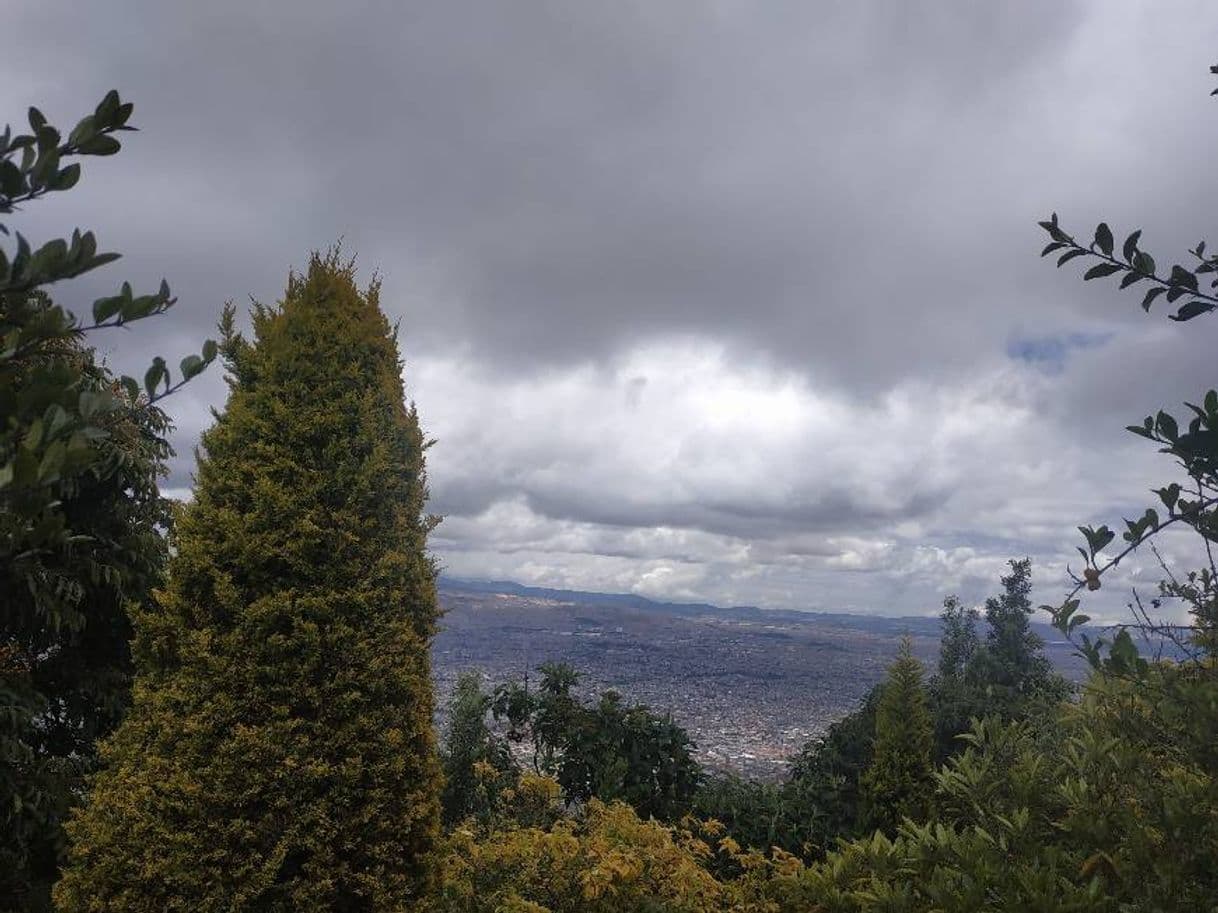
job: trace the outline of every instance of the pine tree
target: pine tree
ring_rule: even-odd
[[[976,671],[985,683],[1018,695],[1026,694],[1047,683],[1051,674],[1051,665],[1043,653],[1044,640],[1031,629],[1030,617],[1034,610],[1030,600],[1031,584],[1031,560],[1010,560],[1011,574],[1001,578],[1003,594],[986,600],[985,617],[989,628],[984,651],[977,655],[978,665]]]
[[[253,343],[234,332],[231,306],[221,325],[230,392],[226,409],[203,437],[194,498],[179,517],[167,585],[156,610],[136,615],[136,679],[131,713],[101,751],[104,764],[86,806],[69,825],[72,859],[55,896],[62,911],[375,911],[405,909],[432,884],[440,779],[434,741],[428,648],[437,617],[433,566],[426,554],[424,442],[414,409],[405,407],[396,340],[378,306],[378,285],[357,289],[353,265],[334,252],[313,256],[305,275],[292,275],[279,307],[255,306]]]
[[[891,666],[877,707],[874,752],[871,764],[863,774],[861,786],[865,797],[866,816],[871,826],[888,830],[906,817],[918,818],[925,813],[932,775],[931,754],[933,734],[926,693],[923,687],[923,668],[912,652],[911,640],[907,636],[903,641],[896,660]]]

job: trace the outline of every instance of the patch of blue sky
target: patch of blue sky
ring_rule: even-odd
[[[1050,335],[1035,337],[1021,336],[1013,339],[1007,344],[1006,352],[1009,358],[1032,365],[1048,373],[1058,373],[1063,369],[1071,354],[1077,351],[1100,347],[1108,342],[1112,337],[1113,333],[1089,333],[1077,332],[1060,335]]]

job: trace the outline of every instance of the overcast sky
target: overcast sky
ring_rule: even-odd
[[[449,574],[721,603],[887,614],[932,614],[949,591],[974,601],[993,591],[1007,558],[1032,556],[1039,600],[1060,598],[1079,523],[1114,522],[1143,508],[1171,466],[1122,427],[1215,386],[1214,320],[1178,325],[1138,308],[1139,297],[1037,259],[1044,240],[1035,222],[1053,210],[1080,236],[1106,218],[1120,237],[1141,226],[1144,245],[1169,264],[1208,232],[1218,176],[1212,165],[1218,109],[1207,67],[1218,60],[1218,7],[1212,2],[1048,2],[570,2],[78,2],[5,0],[0,118],[21,126],[29,103],[68,127],[113,86],[135,103],[135,133],[117,158],[89,160],[77,190],[24,211],[12,224],[36,241],[89,227],[124,260],[55,292],[60,302],[83,307],[125,279],[149,289],[165,275],[181,300],[171,316],[100,341],[113,365],[132,371],[160,352],[174,363],[211,332],[225,299],[276,301],[290,269],[342,236],[364,270],[384,274],[383,305],[401,323],[407,385],[430,435],[432,509],[447,516],[432,545]],[[189,491],[193,444],[225,392],[216,369],[171,400],[178,452],[169,487]],[[1133,580],[1156,580],[1150,556],[1139,557],[1095,606],[1116,617]]]

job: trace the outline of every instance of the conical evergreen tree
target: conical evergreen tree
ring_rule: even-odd
[[[405,407],[396,340],[378,306],[378,287],[356,288],[353,264],[332,253],[313,256],[306,275],[292,275],[280,307],[255,306],[253,343],[233,332],[231,308],[223,324],[230,390],[227,407],[203,438],[194,499],[178,520],[168,585],[157,610],[136,616],[136,680],[131,713],[103,749],[104,771],[97,776],[88,803],[70,825],[71,863],[55,894],[62,911],[229,913],[233,911],[376,911],[407,909],[432,883],[440,781],[434,741],[428,648],[437,616],[433,566],[426,554],[424,442],[414,409]]]
[[[889,830],[905,817],[918,818],[925,814],[931,790],[933,729],[923,682],[923,667],[913,655],[910,639],[905,637],[897,658],[891,667],[877,707],[874,752],[872,763],[861,777],[868,823],[872,826]]]

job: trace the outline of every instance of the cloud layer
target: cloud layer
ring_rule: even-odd
[[[35,239],[89,226],[125,260],[60,292],[69,304],[105,292],[124,278],[149,286],[167,275],[182,300],[172,319],[101,343],[119,368],[195,349],[226,299],[276,299],[289,268],[339,236],[385,278],[383,301],[402,323],[410,389],[437,444],[431,455],[434,507],[447,515],[434,546],[453,573],[726,602],[901,614],[934,611],[944,592],[983,597],[1010,556],[1033,554],[1044,598],[1059,593],[1079,522],[1113,521],[1168,470],[1120,428],[1214,385],[1211,328],[1144,317],[1132,297],[1058,273],[1035,257],[1042,242],[1034,222],[1055,208],[1079,235],[1105,217],[1119,233],[1138,227],[1163,261],[1206,234],[1203,201],[1218,189],[1209,161],[1218,110],[1206,95],[1218,14],[1206,1],[903,5],[883,2],[658,4],[245,2],[77,4],[48,0],[7,14],[15,35],[0,96],[0,116],[17,122],[31,101],[62,122],[84,113],[112,84],[135,101],[139,133],[116,160],[92,162],[72,195],[31,208],[16,225]],[[171,485],[188,487],[191,446],[224,392],[216,371],[176,399],[179,457]]]

